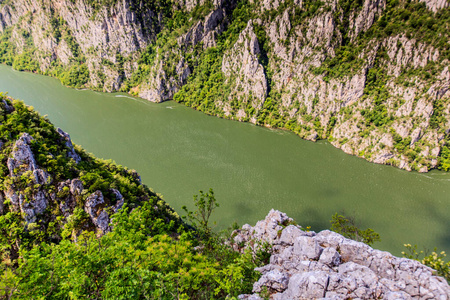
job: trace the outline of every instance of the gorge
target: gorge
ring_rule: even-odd
[[[323,142],[315,143],[304,141],[287,131],[276,131],[248,124],[213,118],[172,102],[157,105],[143,100],[126,98],[124,94],[106,94],[65,88],[55,79],[16,71],[0,65],[0,90],[9,91],[11,96],[21,99],[48,117],[57,126],[70,133],[73,141],[97,156],[115,160],[119,164],[135,169],[141,174],[143,181],[162,194],[172,207],[180,213],[182,206],[191,204],[192,195],[201,190],[214,189],[221,206],[221,214],[217,217],[218,229],[226,227],[234,221],[241,223],[253,223],[262,218],[273,208],[284,211],[297,220],[304,226],[312,226],[313,230],[329,229],[328,221],[335,212],[344,212],[355,217],[363,228],[371,227],[382,235],[382,240],[376,247],[398,254],[404,250],[403,243],[417,244],[422,247],[450,250],[449,239],[447,234],[449,203],[448,199],[450,174],[436,171],[425,174],[404,171],[388,166],[376,165],[346,154]]]

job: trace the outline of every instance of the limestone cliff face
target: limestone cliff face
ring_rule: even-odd
[[[374,249],[363,243],[350,240],[337,233],[327,230],[316,233],[312,231],[303,231],[300,226],[290,224],[293,220],[283,213],[272,210],[264,220],[258,222],[255,226],[244,225],[241,230],[234,231],[234,239],[236,250],[241,251],[247,247],[255,251],[264,241],[272,246],[272,252],[269,264],[257,269],[262,275],[260,279],[253,284],[253,295],[240,295],[239,299],[257,300],[262,299],[259,294],[270,293],[270,299],[412,299],[447,299],[450,292],[450,287],[444,278],[434,275],[434,270],[414,260],[396,257],[387,252]]]
[[[52,1],[46,0],[42,2],[21,0],[3,4],[0,11],[0,31],[11,30],[11,40],[18,53],[28,50],[27,45],[31,44],[36,50],[35,54],[42,72],[46,72],[52,63],[57,62],[65,66],[70,65],[72,61],[79,59],[88,66],[90,73],[90,84],[95,87],[99,87],[107,91],[114,91],[118,90],[125,76],[130,75],[136,68],[136,52],[146,47],[155,37],[161,25],[158,20],[158,14],[148,9],[141,9],[137,11],[136,6],[140,4],[130,0],[121,0],[110,7],[103,7],[96,10],[84,0],[69,1],[65,0]],[[119,67],[118,54],[125,58],[125,63]]]
[[[36,162],[34,154],[31,149],[31,145],[34,140],[29,134],[25,133],[14,143],[13,149],[7,160],[7,164],[11,184],[6,184],[6,189],[4,193],[0,191],[3,200],[8,200],[12,205],[11,210],[22,213],[27,224],[38,222],[46,210],[50,207],[56,204],[66,218],[73,214],[76,206],[80,204],[82,193],[87,193],[84,189],[83,184],[78,178],[54,183],[49,173],[44,169],[39,168]],[[91,226],[97,227],[102,234],[110,230],[110,220],[109,215],[105,209],[110,205],[104,199],[101,191],[97,191],[87,197],[84,208],[91,218]],[[76,164],[82,161],[73,148],[69,135],[58,128],[58,132],[61,136],[67,148],[68,157],[72,158]],[[123,196],[116,190],[114,190],[117,200],[113,210],[115,213],[123,204]],[[56,190],[52,191],[50,188],[51,184],[56,185]],[[29,177],[25,186],[20,182]],[[90,228],[87,223],[85,229]]]
[[[13,3],[4,0],[0,10],[0,30],[13,49],[7,50],[17,56],[9,63],[20,64],[21,54],[35,57],[42,72],[65,78],[88,77],[81,82],[81,86],[108,91],[122,90],[150,101],[159,102],[175,99],[211,114],[270,127],[279,127],[291,130],[303,138],[311,140],[326,139],[347,153],[360,156],[370,161],[423,172],[433,168],[450,169],[449,109],[450,83],[447,23],[449,4],[447,0],[401,1],[394,5],[384,0],[365,0],[361,3],[340,1],[253,0],[246,2],[230,0],[178,0],[164,7],[137,0],[118,0],[107,6],[89,4],[84,0],[44,0],[43,6],[34,1],[18,0]],[[186,99],[196,93],[206,95],[221,90],[210,99]],[[217,70],[205,70],[202,59],[219,66]],[[184,85],[190,92],[177,98]],[[79,70],[87,65],[88,76]],[[198,83],[211,80],[207,88]]]
[[[268,92],[267,80],[265,75],[263,66],[259,63],[258,56],[261,52],[260,47],[251,22],[249,22],[246,28],[239,36],[238,40],[230,51],[224,55],[222,65],[222,71],[227,78],[227,83],[231,85],[233,89],[229,96],[229,99],[237,98],[241,102],[247,103],[256,109],[261,109]],[[227,116],[231,115],[231,108],[224,103],[224,109]],[[245,110],[241,109],[235,114],[238,118],[246,115]]]
[[[352,72],[335,77],[314,70],[325,65],[326,60],[336,56],[335,52],[343,42],[342,32],[339,28],[345,20],[339,7],[333,2],[327,2],[324,9],[319,8],[315,15],[294,26],[291,22],[296,22],[290,7],[271,20],[265,19],[258,19],[248,22],[261,24],[270,42],[269,62],[267,68],[273,71],[271,89],[279,96],[277,109],[287,122],[292,121],[297,124],[296,132],[301,136],[308,139],[329,138],[333,145],[350,154],[362,156],[373,162],[393,165],[409,170],[413,168],[420,171],[426,171],[437,166],[439,153],[445,134],[438,128],[432,128],[430,121],[434,112],[433,103],[441,100],[448,105],[449,95],[448,60],[441,57],[439,51],[426,43],[401,35],[384,38],[369,40],[354,60],[361,60],[360,64],[354,66]],[[368,95],[369,81],[369,71],[375,67],[383,69],[389,77],[386,83],[387,97],[385,106],[386,112],[394,121],[384,125],[370,128],[363,113],[376,107],[376,97]],[[350,14],[347,34],[350,41],[355,41],[361,33],[367,31],[382,14],[387,2],[366,0],[360,9]],[[413,75],[407,79],[416,84],[405,87],[395,79],[401,77],[406,69],[418,70],[434,63],[441,64],[440,72],[431,84]],[[410,138],[408,146],[416,150],[415,163],[411,164],[411,158],[396,150],[394,140],[398,135],[404,139]],[[227,71],[228,61],[235,61],[234,68],[240,70],[248,69],[248,62],[230,51],[224,55],[223,70]],[[254,76],[250,79],[237,75],[237,82],[233,84],[233,89],[239,89],[246,95],[250,94],[245,85],[257,88],[255,81],[260,77]],[[242,109],[234,112],[232,118],[256,120],[258,112],[248,115]],[[281,4],[277,1],[266,0],[258,3],[262,10],[276,9]],[[265,102],[266,93],[253,93],[260,105]],[[444,4],[426,3],[431,10],[437,7],[442,8]],[[252,37],[247,35],[248,43],[257,44]],[[229,109],[223,104],[225,115],[230,115]],[[450,116],[444,112],[447,125],[450,120]]]

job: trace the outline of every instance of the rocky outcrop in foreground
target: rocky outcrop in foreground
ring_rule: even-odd
[[[259,222],[253,227],[247,224],[240,230],[235,231],[234,241],[236,245],[236,250],[241,251],[249,247],[255,249],[264,242],[268,242],[274,247],[269,264],[257,269],[263,275],[253,286],[254,295],[240,295],[239,299],[257,300],[262,299],[260,295],[270,293],[270,299],[425,299],[450,299],[450,287],[444,278],[434,275],[434,270],[414,260],[396,257],[389,253],[374,249],[363,243],[350,240],[337,233],[327,230],[316,233],[312,231],[303,231],[300,226],[292,225],[294,221],[285,214],[272,209],[265,219]]]

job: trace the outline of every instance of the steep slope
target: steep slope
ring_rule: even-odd
[[[130,209],[143,206],[149,207],[155,222],[161,219],[161,230],[174,233],[181,222],[177,214],[158,196],[140,182],[140,177],[136,172],[117,165],[113,162],[97,159],[78,147],[75,149],[68,134],[59,129],[55,129],[49,121],[39,116],[31,107],[27,107],[21,102],[0,94],[0,246],[3,257],[17,258],[19,250],[44,242],[58,242],[64,238],[75,239],[84,231],[91,231],[101,235],[111,231],[111,216],[126,204]]]
[[[36,71],[59,77],[64,84],[77,87],[87,87],[108,91],[120,90],[156,102],[172,99],[212,115],[273,127],[288,129],[308,140],[327,139],[335,146],[350,154],[357,155],[373,162],[393,165],[404,169],[425,172],[434,168],[450,170],[449,121],[450,52],[449,37],[450,10],[448,1],[351,0],[331,1],[266,0],[236,1],[231,0],[177,1],[146,1],[128,0],[103,2],[82,0],[72,1],[44,1],[42,6],[26,0],[20,0],[11,5],[10,1],[3,1],[0,13],[1,35],[0,60],[20,70]]]

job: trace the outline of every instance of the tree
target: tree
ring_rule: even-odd
[[[187,214],[187,216],[182,217],[188,220],[191,224],[199,230],[199,233],[205,237],[210,237],[212,230],[209,226],[209,220],[212,213],[219,205],[214,197],[214,193],[212,188],[210,188],[209,192],[205,193],[203,191],[199,191],[201,195],[194,195],[194,203],[197,208],[197,211],[189,211],[186,206],[181,207]]]
[[[375,242],[381,240],[380,235],[373,230],[369,228],[365,230],[362,230],[357,227],[353,218],[349,218],[337,213],[332,216],[332,220],[330,221],[331,225],[331,230],[343,235],[343,236],[348,238],[359,242],[363,242],[370,246]]]

